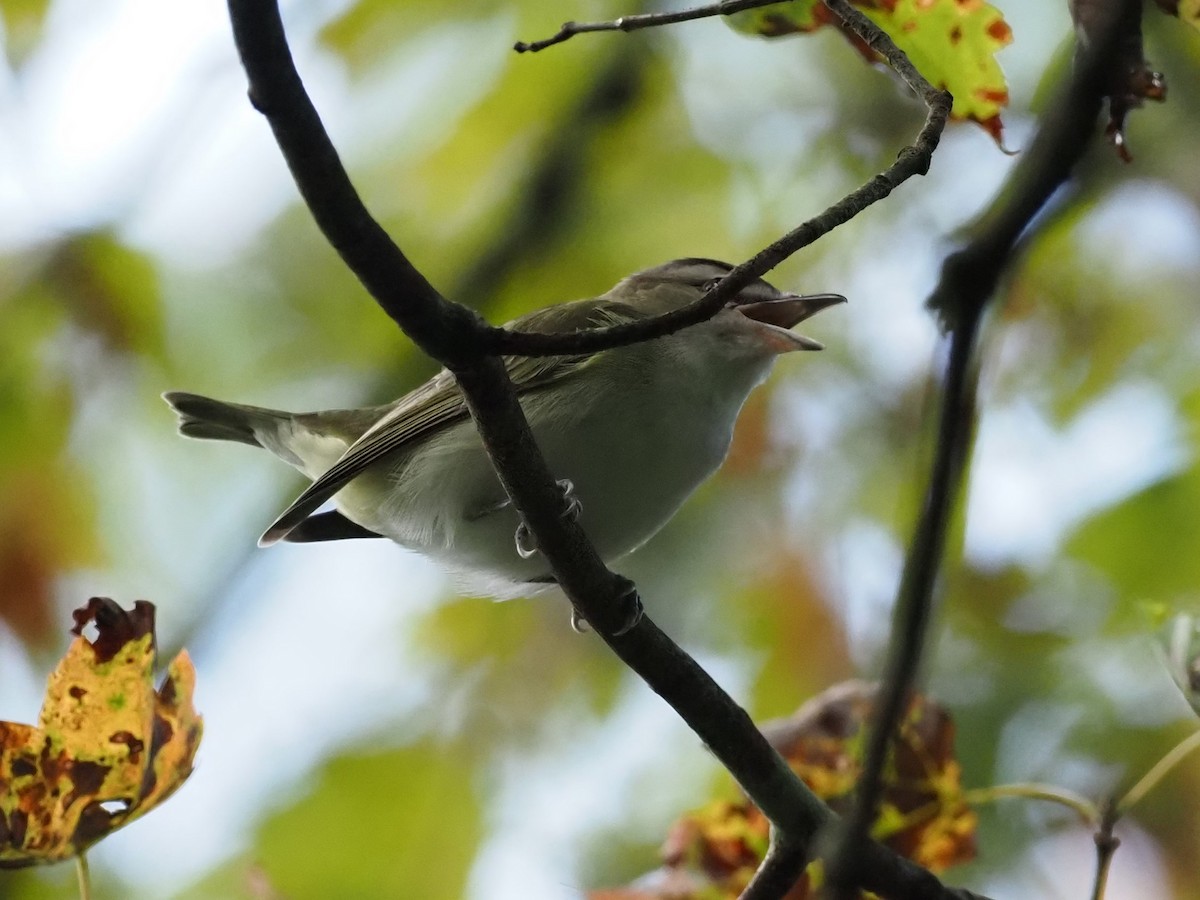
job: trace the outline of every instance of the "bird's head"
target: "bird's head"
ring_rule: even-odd
[[[716,340],[725,350],[763,357],[799,350],[821,350],[823,345],[809,337],[793,332],[792,328],[824,309],[846,301],[844,296],[828,293],[803,295],[781,291],[760,277],[744,287],[709,321],[693,327]],[[733,269],[728,263],[704,258],[685,258],[675,260],[638,272],[622,281],[611,293],[624,295],[635,300],[643,312],[654,315],[685,306],[700,298]]]

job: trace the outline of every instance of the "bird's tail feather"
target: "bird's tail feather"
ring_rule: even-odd
[[[186,392],[171,391],[163,394],[163,398],[179,416],[179,432],[193,438],[242,442],[254,446],[263,447],[258,435],[264,432],[277,430],[282,420],[290,418],[289,414],[265,408],[225,402]]]

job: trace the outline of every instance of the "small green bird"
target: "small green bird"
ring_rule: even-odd
[[[746,398],[783,352],[822,349],[822,345],[788,329],[845,298],[835,294],[798,295],[782,292],[761,279],[748,285],[711,319],[658,339],[588,355],[504,359],[538,444],[567,495],[568,504],[603,559],[609,563],[640,547],[672,517],[689,495],[720,466],[730,446],[734,422]],[[314,481],[264,532],[259,545],[382,536],[434,558],[473,589],[500,598],[529,594],[554,581],[494,473],[453,376],[445,370],[388,406],[297,414],[226,402],[178,391],[163,396],[180,416],[180,433],[197,438],[236,441],[267,449]],[[689,257],[632,274],[603,295],[538,310],[509,323],[514,330],[565,333],[639,320],[680,308],[696,300],[732,269],[727,263]],[[337,511],[313,514],[332,497]]]

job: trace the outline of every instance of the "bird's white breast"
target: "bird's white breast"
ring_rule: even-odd
[[[735,368],[716,377],[672,358],[669,342],[640,347],[631,365],[598,365],[589,378],[525,394],[521,403],[554,477],[571,481],[582,508],[580,522],[604,560],[611,561],[640,546],[662,527],[697,486],[716,470],[728,451],[735,418],[749,391],[767,374],[769,360]],[[540,554],[524,560],[515,552],[514,533],[520,521],[499,483],[470,420],[444,430],[386,474],[392,483],[386,502],[371,509],[356,509],[354,483],[338,498],[352,518],[402,544],[427,553],[495,595],[503,584],[511,586],[547,576],[550,568]]]

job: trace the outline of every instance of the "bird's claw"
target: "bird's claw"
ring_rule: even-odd
[[[615,636],[624,635],[638,625],[643,617],[644,609],[640,596],[635,584],[627,579],[623,579],[623,592],[616,598],[622,609],[623,619],[621,626],[614,632]]]
[[[616,599],[617,604],[622,608],[622,617],[621,624],[612,632],[612,636],[620,636],[625,634],[635,627],[642,619],[644,610],[640,595],[632,581],[619,576],[621,580],[621,590]],[[591,630],[590,625],[576,607],[572,606],[571,615],[571,627],[577,633],[583,634]]]
[[[576,521],[580,516],[582,509],[581,503],[574,493],[574,484],[568,479],[560,479],[556,483],[562,492],[564,504],[562,515],[567,521]],[[515,531],[515,542],[518,555],[523,559],[528,559],[535,555],[538,551],[536,539],[526,523],[522,520]]]
[[[515,544],[518,555],[523,559],[528,559],[534,556],[538,551],[536,540],[528,527],[523,520],[518,526],[515,533]]]

